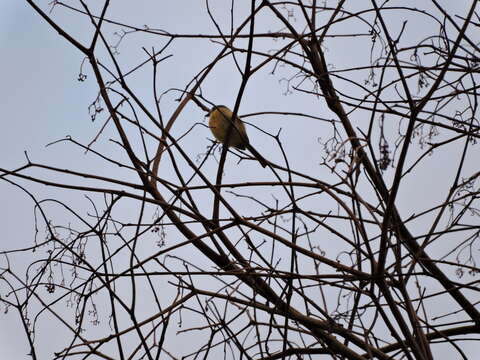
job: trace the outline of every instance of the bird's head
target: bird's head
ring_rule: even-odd
[[[210,110],[205,117],[206,117],[210,116],[213,111],[216,110],[221,111],[219,112],[226,111],[230,111],[228,107],[224,105],[214,105]]]

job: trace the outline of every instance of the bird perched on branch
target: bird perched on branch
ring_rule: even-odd
[[[243,121],[237,116],[233,119],[233,113],[229,108],[223,105],[219,105],[217,106],[213,106],[207,116],[209,116],[209,126],[212,133],[218,141],[230,147],[234,147],[241,150],[248,149],[260,163],[265,168],[268,162],[249,144],[249,141]]]

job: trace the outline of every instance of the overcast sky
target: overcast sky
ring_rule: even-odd
[[[107,175],[112,174],[128,181],[137,181],[132,173],[113,167],[105,174],[105,164],[67,142],[46,146],[69,135],[86,144],[93,139],[102,125],[101,121],[91,122],[89,106],[95,99],[97,88],[92,75],[86,66],[87,81],[81,82],[77,80],[83,56],[63,39],[22,0],[2,0],[0,4],[0,97],[2,106],[0,140],[0,168],[13,169],[25,164],[25,150],[32,161],[46,164]],[[175,33],[216,33],[203,9],[204,2],[188,1],[186,6],[175,6],[174,2],[155,2],[143,0],[135,1],[135,5],[113,1],[108,16],[140,27],[145,24]],[[454,144],[434,154],[439,159],[421,167],[415,177],[406,179],[401,188],[398,199],[398,206],[405,217],[440,203],[451,184],[451,177],[441,175],[449,171],[448,164],[457,164],[462,148]],[[286,84],[281,77],[288,74],[279,69],[273,76],[266,70],[248,86],[239,113],[244,114],[261,111],[284,110],[308,112],[327,119],[334,117],[322,100],[294,93],[285,95]],[[259,124],[255,117],[246,119],[272,133],[281,132],[287,152],[300,170],[310,169],[322,161],[322,154],[318,142],[331,136],[329,125],[300,118],[294,120],[267,116]],[[32,246],[34,239],[34,214],[32,201],[24,192],[4,182],[0,182],[0,227],[2,231],[1,250]],[[176,42],[170,53],[175,55],[160,68],[161,89],[183,89],[192,78],[215,57],[220,47],[208,41],[185,40]],[[241,80],[232,61],[225,61],[205,83],[202,89],[206,97],[213,102],[233,107]],[[27,359],[28,345],[14,308],[6,314],[0,314],[0,359]],[[193,157],[204,152],[210,144],[211,137],[202,112],[197,107],[188,106],[174,132],[179,135],[197,123],[196,130],[186,138],[186,148]],[[124,39],[119,48],[119,61],[127,70],[146,58],[142,47],[160,49],[165,42],[162,38],[140,34],[132,34]],[[353,41],[326,40],[328,61],[343,68],[359,62],[368,63],[369,52],[363,52],[362,37]],[[268,179],[268,173],[252,165],[234,167],[235,160],[231,159],[231,166],[225,175],[229,182]],[[56,9],[52,12],[80,41],[86,41],[93,32],[90,23],[62,13],[56,14]],[[82,193],[71,199],[68,192],[28,182],[28,189],[41,198],[65,196],[77,207],[89,206]],[[275,142],[249,126],[249,135],[253,145],[270,159],[276,161],[281,159],[281,154],[275,150]],[[129,79],[132,86],[150,107],[152,103],[151,73],[147,69]],[[61,337],[52,337],[55,327],[48,329],[48,323],[43,322],[39,332],[44,354],[60,350],[65,343]],[[116,138],[112,128],[107,128],[97,147],[109,154],[118,154],[122,150],[107,139]],[[170,91],[162,97],[161,106],[166,116],[170,115],[177,105],[178,91]],[[465,176],[478,168],[478,149],[466,157]],[[278,24],[269,18],[258,24],[259,29],[278,29]],[[18,257],[15,266],[20,269],[31,262],[30,253]],[[460,1],[452,3],[452,13],[464,14],[462,7],[469,5]],[[228,13],[228,8],[218,1],[213,6],[217,14]],[[215,177],[216,162],[212,161],[206,171],[211,180]],[[62,216],[62,209],[52,207],[50,215]],[[430,223],[418,221],[416,230],[421,231]],[[115,28],[111,27],[106,33],[113,40]],[[152,142],[148,144],[151,151],[157,145]],[[364,119],[356,118],[360,127]],[[387,172],[384,176],[389,180],[392,174]],[[402,26],[400,20],[391,26]],[[419,28],[432,24],[418,24]],[[333,176],[325,171],[325,178]],[[267,198],[272,194],[258,194]],[[5,289],[0,289],[0,295],[5,294]],[[341,30],[348,34],[350,28]]]

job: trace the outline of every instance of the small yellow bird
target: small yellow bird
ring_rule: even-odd
[[[233,113],[229,108],[223,105],[216,106],[213,106],[207,116],[209,116],[209,126],[212,133],[218,141],[231,147],[232,146],[243,151],[248,147],[250,151],[257,159],[263,167],[266,167],[267,161],[254,149],[249,145],[249,141],[243,121],[237,116],[232,122]]]

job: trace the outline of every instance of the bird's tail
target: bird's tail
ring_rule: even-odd
[[[250,145],[248,145],[248,148],[249,150],[252,154],[260,163],[263,168],[265,168],[269,162],[257,151]]]

